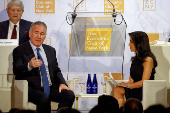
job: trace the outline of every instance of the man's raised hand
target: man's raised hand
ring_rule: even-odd
[[[29,67],[34,68],[40,67],[41,66],[43,62],[41,60],[37,59],[35,58],[37,57],[33,57],[30,61],[29,63]]]

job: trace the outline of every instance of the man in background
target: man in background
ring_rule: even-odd
[[[51,113],[51,110],[50,101],[54,101],[59,103],[59,104],[58,108],[65,107],[72,107],[73,101],[74,103],[75,96],[72,90],[69,88],[67,86],[57,62],[56,53],[55,49],[52,47],[43,43],[46,37],[47,27],[45,23],[40,21],[38,21],[33,23],[32,22],[29,33],[30,40],[17,47],[13,50],[13,71],[16,80],[27,80],[28,82],[28,101],[33,103],[37,105],[37,109],[38,113]]]
[[[24,6],[21,0],[10,0],[8,4],[7,3],[7,7],[6,10],[8,14],[9,20],[8,20],[1,22],[0,23],[0,39],[13,39],[18,40],[18,43],[19,45],[29,40],[29,36],[28,33],[30,26],[32,22],[21,19],[21,17],[24,11]]]

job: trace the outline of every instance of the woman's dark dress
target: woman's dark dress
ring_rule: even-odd
[[[136,59],[132,60],[131,68],[130,69],[130,73],[131,77],[134,81],[135,82],[142,80],[143,70],[144,69],[141,61],[135,58]],[[125,89],[125,93],[126,99],[130,98],[134,98],[138,99],[142,101],[142,88],[132,88],[134,89],[127,88],[123,88]],[[150,80],[154,80],[155,68],[153,68],[152,71],[151,75]]]

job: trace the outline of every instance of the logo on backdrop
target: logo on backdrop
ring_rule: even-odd
[[[83,0],[73,0],[73,11],[75,7],[79,4],[79,5],[76,9],[76,11],[86,11],[86,0],[84,0],[80,5],[79,3]]]
[[[84,51],[110,51],[111,38],[111,34],[112,28],[86,28],[86,32],[85,43]]]
[[[76,92],[81,91],[81,88],[78,82],[78,79],[80,78],[73,78],[74,82],[74,91]],[[83,86],[82,91],[86,90],[85,89],[85,84],[84,87]]]
[[[117,12],[125,13],[124,12],[124,0],[110,0],[110,3],[108,0],[104,0],[104,12],[113,12],[113,8],[112,3],[114,5],[116,13]],[[111,15],[107,13],[107,14],[104,15]],[[110,4],[111,1],[112,4]]]
[[[146,11],[155,11],[156,9],[156,0],[143,0],[143,10]]]
[[[35,0],[35,13],[55,13],[55,0]]]
[[[51,45],[51,38],[47,38],[44,40],[44,44]]]
[[[9,0],[4,0],[4,10],[6,10],[7,2],[8,4]]]

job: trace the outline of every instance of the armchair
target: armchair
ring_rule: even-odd
[[[144,110],[148,108],[150,106],[156,104],[160,104],[166,107],[167,107],[167,89],[166,80],[145,80],[143,83],[143,101],[142,99],[143,108]],[[113,84],[112,81],[106,81],[106,94],[108,95],[112,95],[114,87],[113,88]],[[128,80],[115,80],[119,83],[123,81],[125,82]]]
[[[14,107],[16,108],[25,109],[36,110],[36,105],[30,102],[28,102],[28,84],[27,80],[15,80],[14,87]],[[69,88],[74,89],[74,84],[73,80],[67,80],[66,82],[69,87]],[[54,102],[51,102],[51,110],[57,110],[58,106],[58,103]]]

